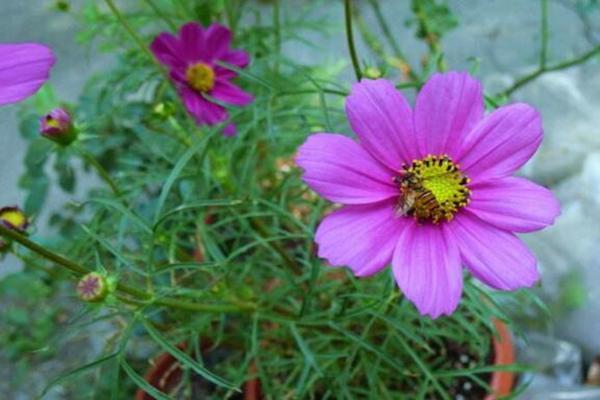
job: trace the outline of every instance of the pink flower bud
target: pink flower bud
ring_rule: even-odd
[[[77,131],[74,126],[70,115],[64,108],[56,108],[40,119],[40,131],[41,135],[61,145],[66,146],[73,142],[77,137]]]
[[[0,208],[0,223],[8,228],[13,229],[22,233],[26,230],[29,224],[29,220],[25,214],[21,209],[16,206],[6,207]]]

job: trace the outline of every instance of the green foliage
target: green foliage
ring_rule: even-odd
[[[60,386],[78,394],[78,389],[94,387],[93,398],[131,398],[135,388],[141,387],[158,398],[170,398],[143,380],[149,357],[161,352],[171,353],[184,367],[181,389],[191,391],[199,377],[210,384],[212,398],[228,398],[250,378],[258,377],[267,398],[333,399],[338,398],[449,398],[448,389],[462,378],[488,389],[484,373],[489,373],[493,318],[508,319],[494,297],[467,279],[461,308],[452,316],[433,321],[419,315],[414,306],[403,299],[388,272],[360,281],[342,270],[332,270],[315,256],[313,233],[322,216],[333,208],[305,186],[293,161],[296,149],[311,132],[325,131],[351,134],[342,107],[349,86],[339,84],[339,73],[348,63],[342,60],[333,65],[300,65],[295,57],[281,52],[281,44],[319,45],[307,35],[326,35],[330,21],[314,12],[324,1],[313,1],[280,11],[280,1],[254,2],[239,0],[147,0],[129,3],[121,10],[127,25],[145,45],[157,34],[192,20],[206,24],[219,20],[235,32],[235,45],[251,53],[252,66],[239,72],[237,83],[256,97],[252,106],[229,110],[239,132],[233,139],[221,136],[221,127],[197,127],[187,114],[174,90],[144,48],[139,48],[121,21],[99,2],[88,0],[81,10],[59,6],[82,22],[79,42],[95,45],[115,55],[115,66],[90,79],[72,110],[82,129],[76,148],[60,149],[37,136],[38,109],[57,103],[51,91],[44,91],[22,111],[21,131],[29,146],[20,186],[27,191],[26,211],[37,214],[44,207],[51,182],[47,173],[51,167],[57,175],[57,186],[67,193],[84,187],[84,197],[65,205],[49,219],[57,234],[45,244],[87,269],[105,272],[120,285],[109,302],[89,307],[70,327],[76,332],[108,322],[112,334],[103,340],[104,351],[81,366],[58,374],[46,390]],[[405,67],[410,81],[398,86],[413,92],[433,69],[445,67],[440,39],[458,23],[445,1],[413,1],[416,36],[427,43],[430,51],[421,71]],[[33,321],[18,308],[6,315],[13,329],[1,332],[17,354],[44,346],[54,314],[40,305],[47,293],[40,282],[25,304],[43,315]],[[105,171],[119,191],[74,171],[83,153],[99,163],[83,162],[87,174]],[[473,364],[458,368],[448,348],[456,347],[472,356]],[[30,323],[41,324],[22,344],[13,337]],[[488,109],[506,102],[506,95],[486,96]],[[0,291],[32,284],[16,276]],[[396,60],[407,65],[399,48],[390,40]],[[152,343],[151,351],[140,352],[138,343]],[[124,284],[137,289],[139,296],[122,288]],[[398,80],[391,69],[387,77]],[[38,259],[43,268],[52,265]]]
[[[457,27],[458,23],[458,19],[452,12],[448,4],[447,0],[412,0],[412,9],[415,17],[406,21],[409,26],[416,25],[416,30],[415,34],[417,38],[427,41],[438,40],[451,30]]]
[[[22,272],[9,275],[0,281],[0,298],[2,298],[2,307],[3,311],[0,315],[0,346],[2,350],[2,355],[12,361],[21,360],[25,357],[29,357],[38,352],[44,351],[55,330],[58,313],[56,306],[45,302],[51,292],[50,286],[41,279],[39,275],[31,272]],[[44,357],[50,357],[52,353],[44,352]]]

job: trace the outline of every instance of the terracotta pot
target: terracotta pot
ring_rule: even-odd
[[[493,322],[499,335],[494,336],[493,343],[494,357],[493,362],[493,366],[510,365],[515,362],[515,356],[514,345],[512,340],[512,336],[507,326],[499,320],[495,319]],[[495,400],[511,394],[515,379],[515,374],[511,371],[497,371],[492,373],[491,382],[492,394],[488,395],[485,400]]]
[[[153,364],[147,372],[144,378],[150,384],[165,394],[170,394],[180,383],[183,376],[183,370],[178,360],[169,353],[164,353],[155,359]],[[260,383],[257,379],[253,379],[246,382],[243,387],[242,396],[243,400],[258,400],[262,398]],[[155,398],[147,393],[143,389],[138,389],[136,393],[135,400],[154,400]],[[181,350],[185,348],[185,344],[181,344],[178,346]],[[251,372],[255,372],[253,366],[250,366]]]

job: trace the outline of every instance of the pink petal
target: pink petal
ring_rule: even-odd
[[[501,178],[471,185],[471,201],[468,206],[468,210],[483,220],[501,229],[513,232],[529,232],[539,230],[552,224],[560,212],[560,204],[551,191],[547,189],[522,178],[513,177]]]
[[[186,60],[182,51],[181,45],[178,38],[169,33],[163,32],[156,37],[150,45],[150,49],[158,60],[163,64],[173,68],[185,68],[186,64]]]
[[[441,226],[429,224],[420,225],[410,220],[409,226],[402,232],[395,249],[392,262],[394,275],[398,285],[406,297],[414,303],[421,314],[428,315],[435,319],[441,315],[448,315],[455,311],[461,298],[463,283],[461,261],[457,245],[452,236],[445,233]]]
[[[0,44],[0,105],[4,105],[21,101],[34,94],[49,78],[50,71],[55,62],[55,57],[51,49],[43,45],[34,43],[23,43],[21,44]]]
[[[201,61],[208,62],[212,60],[207,58],[205,48],[206,46],[204,28],[199,24],[195,22],[184,24],[180,29],[180,39],[182,55],[189,62],[194,62]]]
[[[185,69],[179,68],[175,68],[170,70],[169,75],[174,82],[179,84],[186,85],[187,85],[187,80],[185,74]]]
[[[530,287],[538,281],[539,277],[535,258],[522,241],[513,234],[495,227],[483,221],[477,217],[467,212],[463,212],[456,215],[453,221],[444,225],[445,229],[454,236],[460,250],[462,261],[475,277],[492,288],[503,290],[513,290],[525,287]]]
[[[186,87],[180,89],[183,100],[187,110],[195,119],[198,125],[215,125],[228,119],[229,117],[227,110],[223,107],[214,103],[210,102],[194,91]]]
[[[215,72],[215,75],[220,79],[232,79],[237,77],[238,76],[237,72],[236,72],[231,69],[226,68],[218,65],[214,65],[213,68]]]
[[[212,60],[221,58],[224,53],[228,50],[232,39],[231,31],[226,27],[217,23],[213,23],[205,30],[206,48],[206,54]]]
[[[542,140],[542,129],[540,116],[537,111],[527,104],[518,103],[499,108],[481,122],[465,139],[462,154],[458,160],[466,174],[473,180],[481,180],[509,176],[530,159],[539,146]]]
[[[223,79],[217,79],[215,86],[210,93],[210,97],[211,96],[220,101],[230,104],[238,106],[244,106],[250,103],[254,100],[254,97],[228,81]]]
[[[236,66],[240,68],[244,68],[248,65],[250,60],[249,56],[247,52],[242,50],[229,50],[220,57],[220,61]]]
[[[412,112],[408,103],[402,94],[395,88],[391,82],[384,79],[372,80],[363,79],[359,83],[355,83],[352,88],[351,94],[347,97],[345,106],[350,125],[359,138],[362,146],[378,160],[394,170],[400,170],[403,163],[410,163],[416,156],[416,143],[414,138],[412,122]]]
[[[327,216],[321,223],[317,230],[315,239],[318,245],[318,256],[326,259],[334,266],[349,266],[356,276],[362,277],[371,275],[383,269],[390,261],[398,238],[406,224],[407,219],[395,216],[393,201],[385,201],[376,204],[347,206]]]
[[[436,155],[447,154],[454,159],[464,136],[469,133],[484,116],[484,104],[481,84],[467,73],[452,72],[441,74],[434,74],[420,91],[416,101],[414,113],[414,124],[421,158],[430,154]]]
[[[393,173],[374,160],[369,154],[350,138],[337,134],[321,133],[310,135],[304,144],[299,148],[296,163],[305,171],[303,179],[311,188],[328,200],[345,204],[362,204],[376,202],[398,196],[398,191],[392,181]]]

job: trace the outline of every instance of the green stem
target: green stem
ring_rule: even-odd
[[[166,16],[162,10],[151,0],[145,0],[146,3],[151,7],[155,14],[165,22],[169,27],[172,31],[177,31],[177,26],[170,18]]]
[[[593,57],[600,54],[600,44],[581,55],[555,64],[544,68],[539,68],[534,71],[533,72],[515,80],[515,82],[508,88],[497,95],[502,96],[509,96],[518,89],[524,86],[543,74],[546,73],[565,69],[584,63]]]
[[[378,24],[381,28],[385,38],[388,43],[392,49],[396,58],[406,65],[407,69],[407,74],[410,79],[414,81],[419,81],[419,77],[415,73],[413,69],[394,37],[384,16],[383,15],[379,6],[379,0],[369,0],[372,9],[378,22]]]
[[[412,9],[419,26],[419,30],[422,34],[425,41],[429,48],[429,52],[431,56],[438,56],[437,70],[444,71],[447,69],[447,65],[443,55],[442,47],[438,35],[431,30],[430,27],[426,12],[423,8],[423,2],[420,0],[412,0]]]
[[[345,97],[348,96],[348,93],[344,91],[333,89],[321,88],[320,90],[310,89],[306,89],[291,91],[283,91],[272,94],[275,97],[291,95],[312,94],[318,94],[322,92],[324,93],[336,95]]]
[[[357,81],[361,81],[360,80],[362,76],[357,55],[353,36],[352,23],[352,7],[351,0],[344,0],[345,20],[346,36],[350,55],[355,74]]]
[[[540,54],[539,67],[543,70],[546,66],[548,47],[548,38],[549,34],[548,21],[548,0],[541,0],[541,35]]]
[[[183,301],[171,298],[167,298],[163,299],[156,299],[153,304],[174,308],[191,311],[218,313],[255,312],[258,307],[253,303],[217,304],[206,304]]]
[[[90,272],[88,269],[61,256],[39,245],[12,229],[8,228],[1,224],[0,225],[0,235],[3,236],[20,244],[32,251],[49,260],[64,267],[79,276],[82,276]]]
[[[131,26],[116,6],[112,0],[105,0],[105,2],[115,17],[123,27],[138,46],[142,52],[146,54],[159,70],[161,73],[170,84],[172,88],[176,91],[176,89],[170,78],[168,74],[160,63],[154,56],[149,47],[144,41]]]
[[[77,150],[81,157],[94,168],[99,175],[110,188],[117,197],[121,197],[121,192],[118,187],[104,167],[97,161],[93,155],[81,148],[77,146]]]
[[[302,272],[301,268],[296,262],[289,254],[279,243],[275,242],[269,242],[269,246],[279,254],[287,265],[296,273],[301,274]],[[257,218],[250,219],[250,223],[263,239],[271,237],[266,227],[262,221]]]
[[[273,26],[275,34],[275,49],[276,53],[275,68],[274,67],[275,73],[279,73],[279,68],[281,52],[281,15],[280,4],[279,0],[273,0]]]
[[[143,40],[135,31],[121,13],[112,0],[105,0],[105,2],[113,14],[117,19],[130,36],[136,43],[140,49],[148,55],[153,61],[153,62],[157,63],[155,58],[149,49],[149,47],[145,44]]]
[[[152,304],[191,311],[222,313],[220,312],[254,312],[258,307],[253,303],[238,302],[226,304],[204,304],[186,301],[173,298],[156,298],[151,294],[146,292],[122,283],[118,283],[116,289],[120,292],[132,296],[135,300],[141,304],[150,305]],[[0,235],[20,244],[33,252],[50,261],[69,270],[77,276],[81,277],[92,271],[60,255],[41,246],[14,230],[0,224]]]

